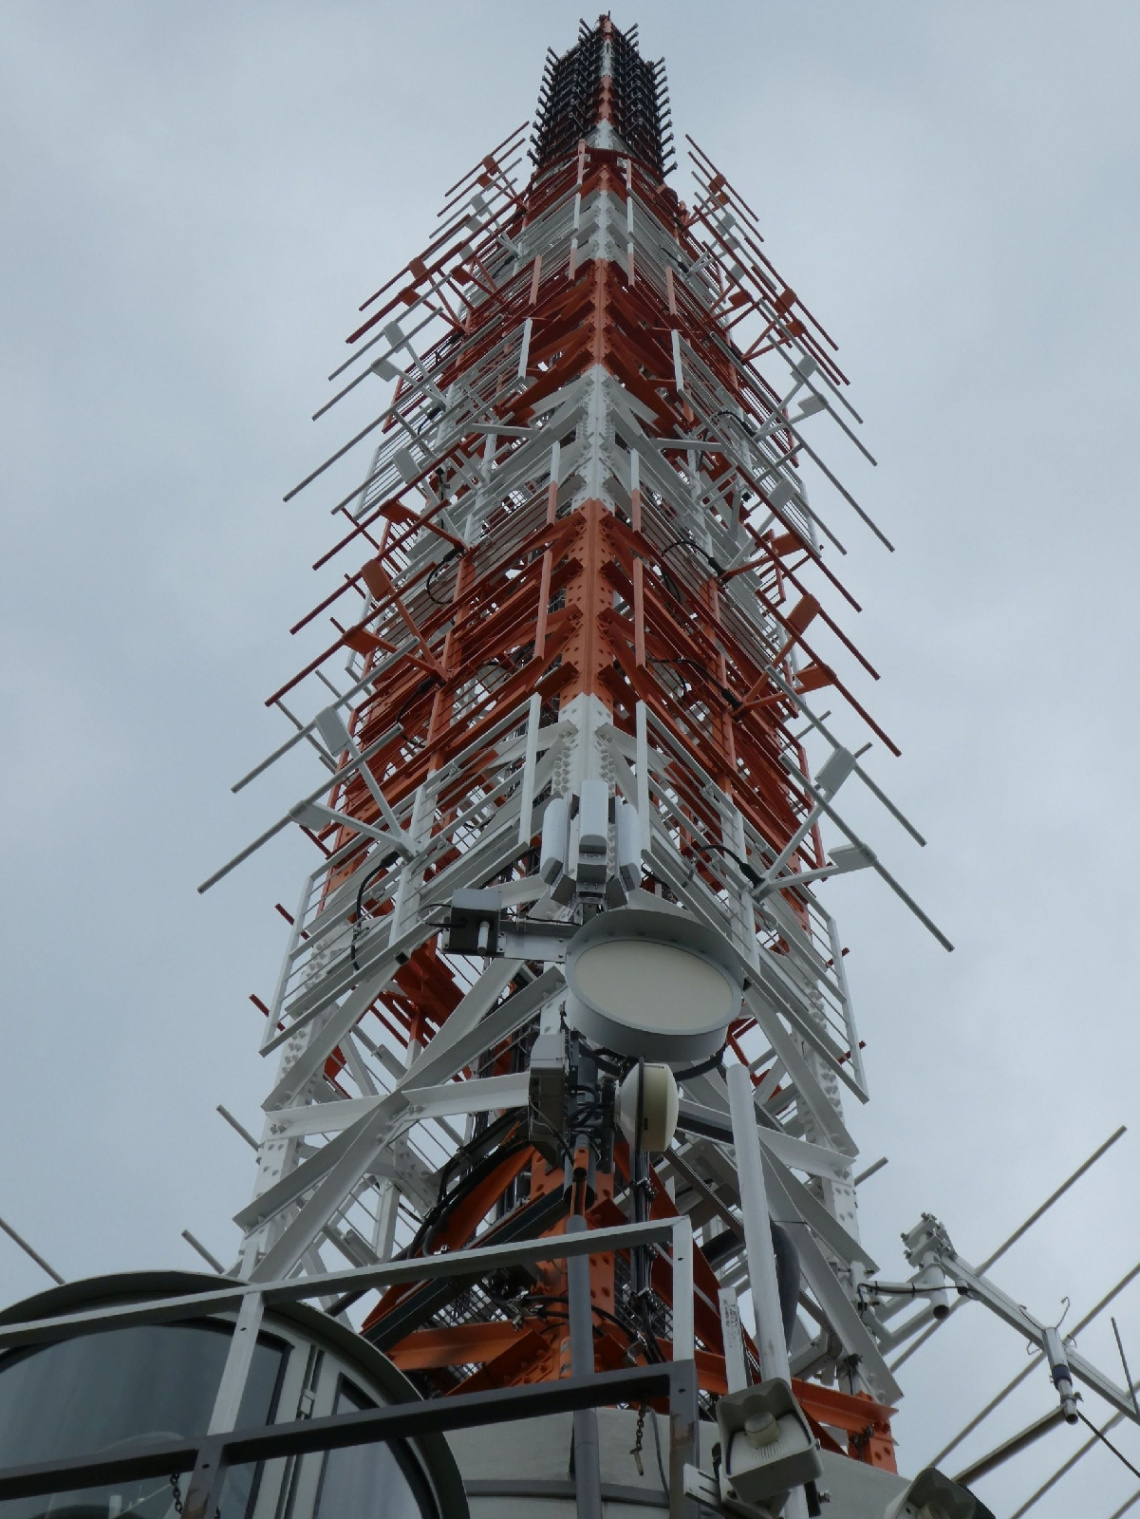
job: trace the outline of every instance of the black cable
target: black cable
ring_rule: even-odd
[[[673,1073],[675,1080],[680,1081],[700,1075],[722,1066],[727,1043],[727,1039],[716,1052],[705,1060],[695,1065]]]
[[[458,1166],[469,1160],[477,1160],[487,1153],[501,1137],[508,1137],[518,1121],[514,1110],[508,1110],[490,1124],[479,1134],[457,1149],[445,1162],[438,1172],[440,1192]]]
[[[678,665],[690,665],[699,670],[719,692],[727,703],[734,708],[740,708],[744,703],[728,688],[722,685],[712,677],[711,672],[702,664],[698,661],[690,658],[661,658],[650,656],[648,660],[649,664]]]
[[[574,1153],[563,1134],[551,1126],[541,1113],[532,1105],[528,1110],[529,1115],[535,1115],[541,1119],[549,1137],[557,1143],[572,1166],[574,1158]]]
[[[357,957],[357,943],[361,925],[364,892],[369,884],[395,861],[400,858],[399,851],[394,851],[367,873],[357,893],[354,918],[350,940],[350,956],[354,970],[360,974],[360,968]]]
[[[527,1141],[521,1139],[500,1148],[488,1150],[488,1140],[492,1144],[503,1134],[517,1128],[518,1120],[515,1109],[504,1114],[477,1137],[478,1151],[482,1153],[465,1176],[450,1193],[445,1190],[456,1167],[476,1153],[476,1139],[460,1148],[445,1164],[441,1171],[437,1199],[422,1221],[414,1237],[400,1258],[411,1258],[420,1252],[429,1234],[433,1234],[448,1212],[459,1201],[508,1153],[513,1153]]]
[[[652,1294],[652,1289],[647,1287],[644,1291],[635,1297],[642,1322],[643,1338],[647,1346],[647,1350],[652,1352],[650,1359],[661,1365],[666,1359],[657,1339],[650,1314],[648,1299]],[[648,1247],[637,1247],[643,1249]]]
[[[616,1078],[624,1078],[633,1065],[632,1059],[620,1057],[599,1047],[591,1046],[583,1039],[582,1046],[603,1072]],[[677,1081],[696,1076],[715,1068],[721,1064],[727,1044],[727,1040],[714,1055],[696,1065],[674,1072],[674,1076]],[[604,1110],[604,1103],[592,1104],[585,1110],[587,1113]]]
[[[633,1340],[642,1340],[641,1332],[635,1324],[631,1324],[617,1315],[595,1305],[591,1304],[592,1313],[613,1323]],[[519,1303],[554,1304],[566,1304],[568,1313],[568,1296],[564,1294],[551,1294],[529,1293],[515,1301]],[[547,1317],[545,1313],[536,1312],[534,1316]]]
[[[715,843],[703,844],[695,842],[688,847],[698,852],[719,852],[734,860],[751,885],[758,886],[763,884],[764,879],[747,860],[726,846]]]
[[[431,592],[432,581],[440,571],[460,554],[460,550],[454,548],[441,559],[428,574],[425,584],[425,590],[427,595],[437,606],[446,607],[452,604],[447,602],[442,602]]]
[[[1140,1477],[1140,1470],[1129,1461],[1118,1448],[1109,1441],[1106,1436],[1087,1416],[1077,1409],[1077,1416],[1107,1447],[1135,1476]]]
[[[754,433],[744,419],[729,409],[723,408],[715,412],[712,419],[714,421],[721,416],[725,416],[738,423],[746,434],[755,442],[758,435]]]
[[[362,921],[363,896],[367,887],[375,877],[401,857],[397,851],[389,855],[368,873],[362,883],[357,896],[350,940],[350,955],[353,968],[359,973],[361,969],[358,962],[356,952]],[[437,923],[427,923],[429,927],[440,929],[451,926],[449,920]],[[449,903],[424,903],[424,911],[434,907],[449,906]]]
[[[440,1198],[423,1221],[409,1249],[409,1254],[428,1254],[439,1229],[456,1206],[467,1198],[486,1177],[492,1173],[503,1159],[529,1145],[528,1139],[522,1138],[494,1151],[477,1164],[445,1197]]]
[[[605,1074],[616,1077],[624,1077],[629,1068],[629,1062],[615,1055],[611,1059],[611,1055],[600,1048],[591,1046],[583,1039],[580,1044]]]
[[[681,546],[693,548],[700,552],[699,547],[691,536],[684,535],[671,541],[658,551],[662,557],[673,549]]]
[[[661,557],[678,547],[688,547],[705,560],[719,578],[725,573],[724,568],[690,536],[684,536],[674,540],[658,551]]]
[[[433,672],[422,679],[410,695],[393,716],[392,725],[399,723],[403,715],[411,705],[417,701],[435,686],[444,684],[441,677]],[[414,743],[422,748],[422,741],[412,735],[406,733],[402,735],[404,741]]]

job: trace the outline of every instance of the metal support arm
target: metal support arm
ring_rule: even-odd
[[[950,1280],[986,1306],[1000,1318],[1038,1347],[1044,1348],[1046,1328],[1022,1307],[1018,1305],[984,1276],[979,1273],[952,1248],[944,1245],[936,1252],[938,1261]],[[1128,1391],[1120,1387],[1079,1354],[1071,1349],[1068,1353],[1069,1365],[1075,1377],[1102,1397],[1124,1416],[1139,1424],[1132,1397]]]

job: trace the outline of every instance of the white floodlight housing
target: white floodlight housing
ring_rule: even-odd
[[[740,1010],[744,979],[738,961],[724,936],[680,910],[638,891],[636,904],[597,914],[575,936],[568,946],[565,969],[569,992],[566,1015],[571,1026],[597,1044],[616,1053],[664,1063],[689,1063],[714,1053],[722,1045],[729,1024]]]
[[[446,952],[467,955],[493,956],[499,953],[502,902],[501,893],[486,889],[465,889],[455,891],[452,897],[448,922],[448,935],[445,946]]]
[[[993,1512],[965,1488],[934,1468],[928,1468],[920,1473],[905,1491],[889,1505],[882,1519],[994,1519]]]
[[[631,1146],[638,1143],[640,1126],[640,1148],[646,1152],[661,1153],[668,1149],[676,1130],[679,1112],[679,1101],[676,1081],[669,1065],[640,1062],[628,1072],[619,1089],[615,1106],[615,1117],[621,1131]]]
[[[719,1399],[716,1412],[721,1445],[720,1490],[726,1512],[779,1514],[791,1490],[819,1478],[823,1466],[811,1429],[786,1380],[773,1378]]]

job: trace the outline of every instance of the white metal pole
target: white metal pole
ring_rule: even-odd
[[[760,1355],[761,1373],[764,1378],[777,1377],[790,1381],[790,1370],[783,1329],[769,1211],[764,1181],[750,1075],[744,1065],[732,1065],[726,1073],[738,1174],[750,1286],[755,1324],[755,1340]]]
[[[260,1292],[250,1292],[244,1296],[240,1306],[208,1429],[209,1434],[228,1432],[235,1428],[239,1416],[242,1399],[255,1351],[263,1314],[264,1298]]]
[[[532,823],[539,730],[541,719],[541,693],[535,692],[531,697],[527,721],[525,758],[521,790],[518,841],[521,846],[529,845],[532,837]]]
[[[673,1300],[672,1323],[674,1360],[691,1360],[695,1357],[694,1303],[694,1267],[692,1225],[689,1216],[682,1214],[674,1224],[672,1234],[673,1276]]]
[[[726,1378],[729,1393],[741,1391],[749,1385],[741,1331],[737,1294],[733,1286],[719,1289],[719,1306],[725,1350]]]
[[[792,1379],[785,1340],[769,1214],[750,1074],[744,1065],[733,1065],[726,1072],[755,1328],[754,1336],[759,1354],[762,1378]],[[807,1501],[802,1486],[791,1491],[784,1512],[784,1519],[807,1519]]]

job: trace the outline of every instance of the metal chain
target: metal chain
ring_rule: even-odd
[[[172,1502],[175,1513],[180,1516],[183,1514],[183,1501],[180,1486],[178,1473],[170,1474],[169,1481],[172,1491]],[[220,1507],[215,1509],[214,1519],[221,1519]]]
[[[644,1469],[642,1457],[643,1439],[647,1405],[642,1403],[639,1408],[635,1439],[635,1443],[630,1452],[635,1461],[639,1476],[644,1476]]]

